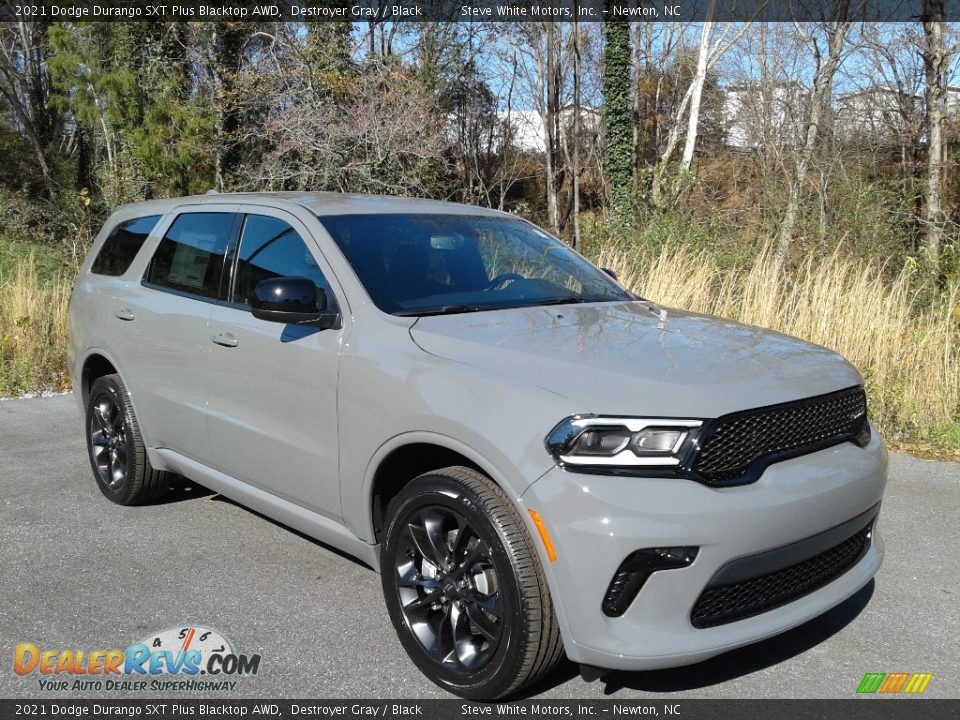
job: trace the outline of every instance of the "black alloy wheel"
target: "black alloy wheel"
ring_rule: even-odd
[[[100,481],[108,490],[117,491],[127,482],[128,438],[123,411],[118,405],[115,397],[108,393],[101,393],[91,404],[90,420],[88,429],[92,463]]]
[[[404,619],[424,648],[437,663],[456,672],[475,670],[489,662],[501,639],[501,620],[503,608],[497,574],[487,546],[463,514],[452,508],[434,505],[421,508],[409,518],[402,529],[398,550],[394,555],[394,572],[398,577],[399,598]]]
[[[423,475],[408,483],[389,504],[381,547],[381,575],[385,599],[392,621],[406,652],[428,678],[445,689],[466,698],[491,700],[507,696],[550,672],[563,654],[558,625],[537,552],[516,507],[491,479],[467,467],[450,467]]]
[[[90,462],[99,489],[109,500],[122,505],[134,505],[148,503],[163,495],[169,487],[168,473],[153,469],[148,459],[139,424],[127,391],[119,375],[111,374],[96,379],[91,387],[86,404],[86,435]]]

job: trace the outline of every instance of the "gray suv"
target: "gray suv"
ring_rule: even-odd
[[[317,193],[212,194],[140,203],[116,211],[96,239],[73,292],[71,363],[95,480],[105,497],[124,506],[154,501],[181,475],[358,558],[381,573],[386,607],[406,652],[431,681],[462,697],[490,699],[509,695],[550,672],[564,653],[594,677],[609,669],[641,670],[690,664],[795,627],[842,602],[874,577],[883,556],[876,523],[887,474],[887,451],[869,424],[861,374],[836,353],[774,332],[662,307],[629,293],[613,278],[534,225],[505,213],[441,202]]]

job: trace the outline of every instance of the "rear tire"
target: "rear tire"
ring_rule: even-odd
[[[97,378],[90,390],[85,417],[88,454],[98,487],[107,498],[120,505],[139,505],[158,499],[169,489],[168,473],[155,470],[150,465],[137,419],[127,391],[119,375],[113,374]]]
[[[515,506],[491,479],[466,467],[451,467],[422,475],[411,482],[389,503],[381,551],[381,577],[387,608],[400,640],[412,660],[429,679],[441,687],[464,698],[492,700],[508,696],[549,673],[563,656],[558,624],[538,556]]]

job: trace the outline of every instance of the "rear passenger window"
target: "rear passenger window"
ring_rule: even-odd
[[[128,220],[117,225],[107,238],[94,261],[91,267],[91,272],[102,275],[119,276],[125,273],[141,248],[144,242],[159,220],[161,216],[155,215]]]
[[[225,291],[221,288],[225,254],[231,241],[235,216],[230,213],[186,213],[177,217],[161,241],[151,261],[145,280],[154,285],[209,298],[225,299]]]
[[[327,291],[328,285],[316,261],[301,237],[288,223],[272,217],[257,215],[248,215],[245,220],[241,240],[234,287],[234,302],[248,305],[257,284],[262,280],[283,276],[294,276],[305,277],[313,281],[316,287]],[[334,298],[328,296],[328,301],[332,303]]]

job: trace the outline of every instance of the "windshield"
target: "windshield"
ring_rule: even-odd
[[[620,301],[634,298],[606,275],[562,243],[525,221],[511,218],[438,214],[367,214],[318,217],[339,247],[376,305],[385,312],[398,315],[420,315],[463,312],[551,304]]]

